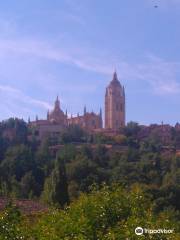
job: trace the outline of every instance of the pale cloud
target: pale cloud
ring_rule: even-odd
[[[157,89],[155,85],[154,88],[155,89],[157,94],[175,94],[180,93],[180,84],[179,84],[176,82],[169,82],[167,83],[161,82],[158,83],[158,87]]]
[[[149,57],[150,60],[149,63],[139,65],[140,73],[141,78],[146,81],[150,84],[155,94],[176,94],[180,92],[180,84],[178,80],[178,79],[180,75],[180,62],[173,62],[167,61],[161,58],[151,55]]]
[[[16,21],[9,20],[11,19],[6,19],[0,18],[0,32],[1,36],[8,36],[12,35],[17,32],[17,26],[15,22]]]
[[[0,93],[4,92],[9,94],[10,95],[14,98],[21,100],[27,103],[35,105],[45,109],[49,109],[52,108],[52,105],[45,101],[38,100],[33,98],[29,96],[24,94],[23,92],[18,89],[14,88],[10,86],[2,85],[0,85]]]
[[[71,21],[71,22],[79,24],[85,26],[85,20],[80,16],[73,13],[64,13],[64,18],[67,20]]]
[[[120,73],[121,78],[126,80],[126,82],[135,81],[139,82],[140,81],[147,83],[154,94],[162,95],[171,94],[176,94],[180,92],[180,84],[178,80],[180,76],[180,62],[173,62],[167,61],[163,59],[152,54],[148,54],[150,55],[147,55],[144,62],[142,63],[137,63],[131,64],[127,62],[128,63],[121,63],[117,64],[119,73]]]
[[[69,8],[70,9],[76,12],[77,13],[81,12],[83,11],[85,7],[84,3],[88,2],[86,1],[88,0],[81,1],[83,0],[65,0],[66,3]]]
[[[155,94],[175,94],[179,93],[180,89],[180,85],[177,80],[180,73],[180,62],[167,61],[163,59],[152,54],[148,55],[143,63],[129,63],[125,61],[121,61],[120,59],[113,59],[111,56],[105,55],[105,57],[99,56],[97,50],[87,52],[80,48],[74,48],[77,50],[73,52],[73,49],[68,50],[68,47],[64,48],[56,47],[49,43],[44,41],[34,40],[33,39],[29,40],[23,39],[25,40],[14,39],[16,40],[6,40],[0,39],[0,56],[24,56],[28,58],[30,57],[42,59],[46,59],[50,61],[55,61],[69,65],[75,66],[83,70],[89,71],[110,76],[114,69],[114,65],[116,67],[121,79],[126,82],[133,81],[145,81],[152,89]],[[48,81],[46,85],[48,85],[49,79]],[[34,102],[31,100],[32,104]],[[88,88],[87,90],[92,88]]]
[[[43,58],[50,60],[56,61],[72,65],[74,65],[81,69],[95,72],[105,74],[111,74],[113,68],[107,64],[108,65],[100,63],[102,62],[97,62],[97,58],[92,58],[92,62],[87,56],[82,59],[78,54],[79,53],[73,53],[68,51],[68,48],[64,49],[66,48],[60,49],[62,48],[56,48],[52,46],[48,43],[43,41],[33,40],[21,40],[17,39],[13,40],[5,40],[1,39],[0,42],[0,56],[5,56],[9,55],[10,56],[12,54],[21,56],[22,55],[26,55],[30,57],[34,57]]]
[[[3,109],[5,115],[10,116],[16,116],[21,117],[26,116],[26,117],[35,113],[32,109],[40,109],[44,110],[51,109],[52,107],[52,105],[48,103],[48,102],[33,98],[25,94],[21,91],[20,90],[7,85],[0,85],[0,90],[1,104],[0,102],[1,109]]]

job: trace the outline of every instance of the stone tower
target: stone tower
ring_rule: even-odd
[[[106,89],[105,100],[105,128],[108,129],[117,130],[122,127],[125,126],[125,91],[123,85],[122,87],[119,81],[118,82],[117,74],[118,73],[114,72],[112,81],[110,83]]]
[[[50,112],[48,112],[47,116],[47,120],[51,122],[52,123],[56,124],[65,125],[63,126],[67,125],[67,117],[61,109],[60,104],[60,102],[58,96],[57,97],[54,105],[54,109]]]

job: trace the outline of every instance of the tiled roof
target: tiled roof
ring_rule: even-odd
[[[2,211],[10,201],[11,201],[13,205],[19,208],[22,213],[28,214],[40,212],[48,211],[48,207],[37,201],[30,200],[26,199],[11,199],[11,200],[7,198],[2,198],[1,196],[0,201],[0,211]]]

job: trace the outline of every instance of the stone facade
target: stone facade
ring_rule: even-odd
[[[162,143],[164,144],[162,145],[170,145],[172,141],[172,126],[168,125],[170,124],[164,124],[163,121],[161,125],[156,124],[152,124],[148,126],[140,126],[140,130],[138,134],[138,139],[142,141],[143,140],[148,139],[146,138],[151,138],[156,140]],[[175,130],[177,130],[176,127],[175,125]]]
[[[64,125],[46,120],[37,120],[36,118],[36,121],[31,122],[30,121],[29,126],[32,131],[32,135],[36,137],[37,140],[41,140],[48,137],[53,138],[58,137],[65,127],[65,125]],[[31,137],[30,135],[29,138]]]
[[[64,112],[61,110],[60,103],[58,96],[57,99],[56,99],[53,111],[49,113],[49,112],[48,110],[47,117],[47,121],[48,121],[55,124],[61,125],[63,127],[67,126],[67,112],[65,115]]]
[[[96,114],[93,112],[90,113],[86,112],[86,106],[84,109],[84,114],[82,116],[72,117],[68,119],[68,125],[74,124],[78,125],[83,128],[89,131],[92,131],[96,129],[102,129],[103,125],[102,120],[102,113],[101,109],[99,114]]]
[[[58,98],[58,96],[55,102],[53,111],[51,112],[48,111],[46,120],[38,120],[37,116],[36,119],[36,120],[32,122],[29,123],[29,125],[33,133],[32,134],[37,138],[35,139],[41,140],[47,137],[52,137],[50,138],[58,137],[62,131],[67,125],[67,117],[61,109],[60,106],[60,102]]]
[[[36,138],[41,140],[46,137],[57,137],[64,129],[70,125],[78,125],[83,128],[89,132],[95,132],[95,133],[104,131],[110,133],[114,135],[120,128],[125,126],[125,93],[124,89],[118,80],[116,72],[115,72],[112,80],[106,90],[105,101],[105,129],[103,129],[102,110],[97,114],[93,112],[87,112],[85,106],[84,110],[84,114],[80,115],[79,114],[75,117],[72,116],[69,118],[66,110],[66,113],[63,112],[61,108],[58,96],[54,105],[54,109],[50,112],[48,111],[46,120],[38,120],[38,118],[34,121],[29,123],[30,128],[32,129]]]
[[[105,100],[105,127],[106,129],[110,129],[117,130],[125,126],[125,91],[123,85],[122,87],[120,83],[118,80],[116,72],[115,72],[113,76],[113,78],[109,85],[106,89]]]
[[[47,137],[53,138],[57,138],[61,134],[64,129],[70,125],[78,125],[86,130],[90,132],[94,131],[96,129],[101,129],[102,127],[102,114],[101,109],[99,114],[97,114],[93,112],[89,113],[90,112],[86,112],[86,108],[84,108],[84,114],[81,116],[73,117],[68,118],[67,113],[67,111],[65,115],[61,108],[59,99],[58,96],[55,102],[54,109],[50,112],[48,111],[46,120],[38,120],[37,116],[35,121],[29,122],[29,126],[31,130],[31,135],[28,137],[30,138],[35,135],[36,139],[41,140]]]

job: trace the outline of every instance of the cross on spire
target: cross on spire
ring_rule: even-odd
[[[117,74],[116,70],[115,69],[113,76],[113,81],[118,81]]]

